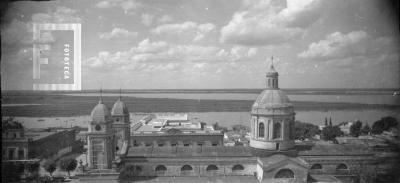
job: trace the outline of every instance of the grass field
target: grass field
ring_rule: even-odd
[[[85,96],[70,96],[61,94],[13,92],[14,93],[7,93],[2,95],[2,104],[43,104],[41,105],[30,105],[2,106],[2,116],[8,116],[42,117],[63,116],[67,116],[88,115],[99,100],[99,97]],[[154,112],[245,112],[250,111],[252,105],[254,101],[246,100],[202,100],[180,99],[148,98],[124,97],[123,100],[127,105],[130,112],[143,112],[147,113]],[[326,111],[330,110],[367,109],[386,109],[395,110],[400,109],[400,105],[370,104],[342,103],[313,102],[301,101],[293,101],[296,111]],[[103,97],[104,103],[111,108],[117,97]]]

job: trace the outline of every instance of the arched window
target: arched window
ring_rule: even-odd
[[[259,129],[258,136],[261,138],[265,137],[264,136],[265,127],[264,129],[264,123],[260,123],[259,125]]]
[[[218,167],[215,165],[210,165],[208,166],[207,166],[206,170],[209,171],[218,170]]]
[[[289,169],[282,169],[280,170],[276,173],[276,174],[274,178],[294,178],[294,172]]]
[[[236,166],[235,164],[232,168],[232,171],[239,171],[244,170],[244,167],[242,165],[238,164]]]
[[[336,169],[337,170],[347,170],[348,169],[347,165],[342,163],[343,164],[339,164]]]
[[[322,165],[320,164],[315,164],[311,166],[311,169],[322,169]]]
[[[181,171],[190,171],[194,169],[189,165],[184,165],[183,167],[182,165]]]
[[[163,165],[158,165],[155,169],[156,172],[163,172],[167,170],[167,168]]]
[[[136,166],[135,168],[135,172],[138,174],[142,172],[142,170],[141,166]]]
[[[274,140],[276,138],[281,138],[281,124],[279,123],[274,123],[273,128],[273,136]]]

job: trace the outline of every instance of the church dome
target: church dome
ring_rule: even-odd
[[[122,115],[129,114],[128,108],[127,107],[124,102],[120,99],[118,99],[113,106],[112,111],[111,109],[111,114],[114,115]]]
[[[292,105],[290,102],[290,101],[286,94],[282,91],[278,89],[279,90],[264,90],[257,98],[253,105],[253,108],[260,108],[264,109],[267,108],[274,108],[291,107]]]
[[[111,118],[111,114],[107,106],[100,101],[94,108],[91,113],[91,118],[93,122],[106,122],[110,120]]]

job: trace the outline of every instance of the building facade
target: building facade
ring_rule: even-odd
[[[21,161],[40,158],[59,157],[71,151],[77,143],[75,138],[76,134],[75,130],[65,130],[57,132],[45,131],[27,131],[20,123],[13,121],[7,121],[2,123],[2,161]]]

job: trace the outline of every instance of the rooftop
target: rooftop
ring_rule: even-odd
[[[236,156],[245,157],[251,157],[252,155],[250,149],[242,146],[235,146],[231,147],[225,146],[191,146],[187,147],[183,146],[166,146],[160,147],[150,146],[148,147],[131,147],[128,152],[127,157],[191,157],[195,156],[200,157],[219,157],[217,156],[226,157],[238,157]]]
[[[13,119],[6,119],[8,120],[3,120],[2,125],[2,130],[19,130],[23,129],[23,125],[20,123],[16,121],[13,121]]]
[[[25,135],[26,138],[31,139],[34,141],[47,137],[56,133],[57,132],[36,132],[28,131],[30,132],[26,132]]]
[[[363,144],[336,144],[322,145],[318,144],[313,146],[308,150],[303,150],[299,151],[299,155],[302,156],[339,156],[358,155],[370,155],[374,154],[373,152],[367,145]]]
[[[160,114],[150,115],[143,117],[141,121],[142,125],[137,129],[136,129],[134,133],[137,132],[157,132],[166,131],[172,129],[178,129],[182,131],[205,131],[202,127],[201,122],[195,120],[191,120],[189,119],[187,114],[165,113]],[[211,128],[206,128],[207,131],[213,131],[213,129]]]

